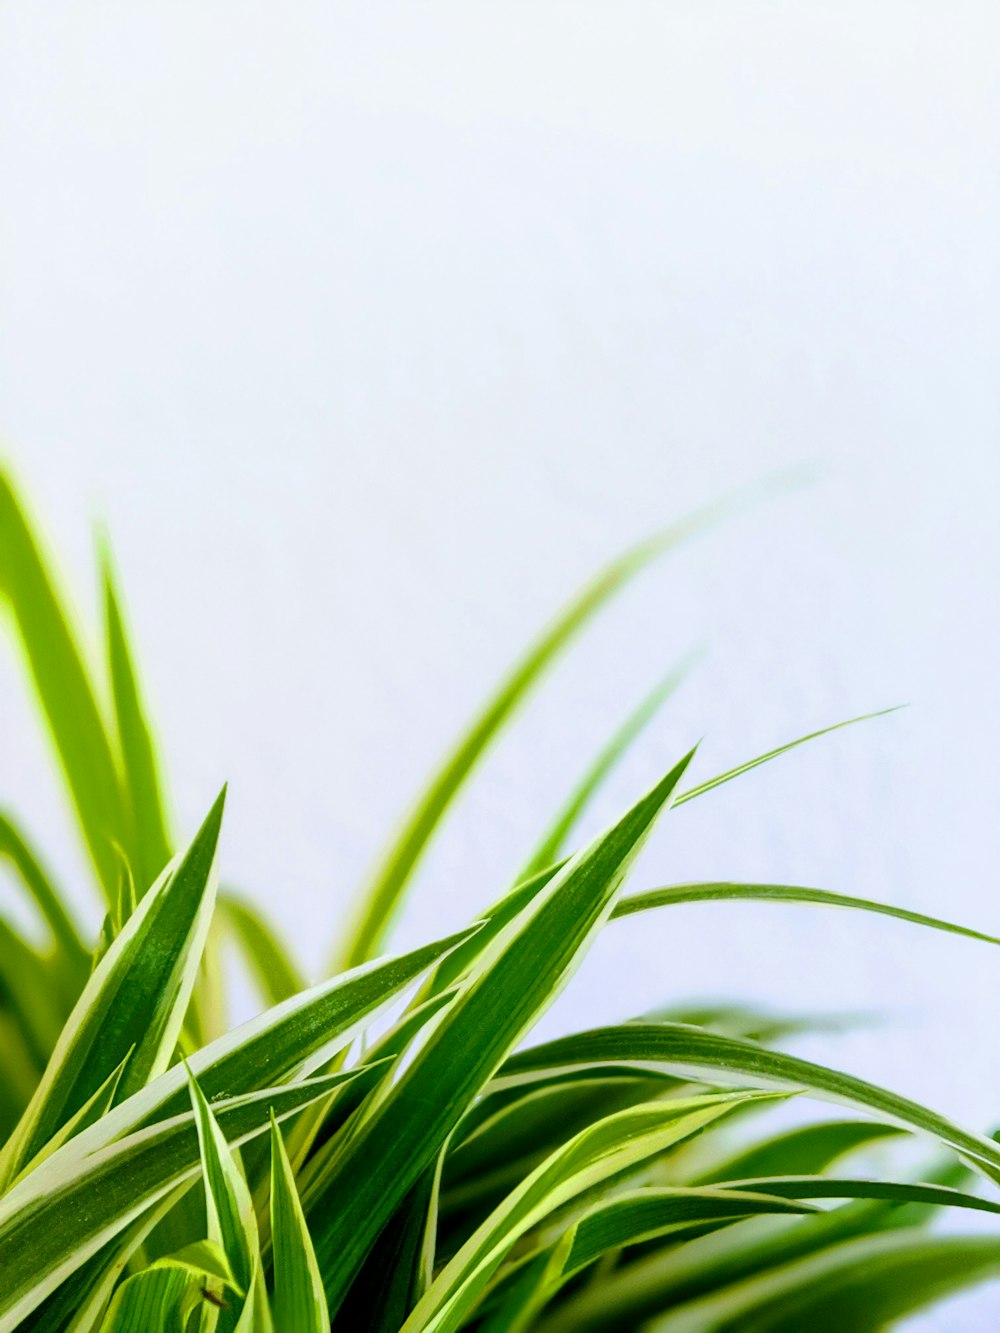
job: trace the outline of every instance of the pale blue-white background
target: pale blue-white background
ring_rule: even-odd
[[[230,781],[225,868],[277,917],[313,972],[378,841],[511,656],[597,563],[686,509],[787,464],[817,463],[819,482],[735,522],[647,574],[562,664],[495,752],[430,856],[396,937],[408,944],[456,925],[497,893],[590,753],[667,665],[692,644],[708,643],[709,657],[603,795],[589,823],[596,830],[701,735],[700,776],[842,716],[901,701],[911,709],[809,749],[669,817],[636,873],[635,887],[690,877],[777,878],[872,895],[997,931],[1000,416],[996,372],[1000,309],[1000,24],[990,3],[656,3],[640,5],[5,4],[0,12],[0,425],[6,449],[55,541],[83,623],[94,633],[93,520],[109,524],[168,762],[178,830],[189,833],[225,778]],[[780,1008],[884,1010],[885,1028],[801,1047],[983,1127],[1000,1119],[995,1029],[1000,961],[989,949],[878,920],[770,907],[703,906],[614,926],[545,1023],[546,1031],[627,1014],[674,998],[734,995]],[[0,659],[0,785],[93,915],[66,813],[11,653]],[[986,1292],[920,1322],[922,1329],[993,1329],[1000,1303]]]

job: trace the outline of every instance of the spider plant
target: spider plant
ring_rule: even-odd
[[[105,662],[87,662],[39,540],[9,477],[0,475],[0,586],[93,872],[95,913],[81,926],[18,818],[0,818],[0,846],[45,942],[0,919],[0,1329],[317,1333],[327,1329],[406,1333],[614,1330],[698,1331],[875,1330],[966,1284],[1000,1272],[1000,1221],[939,1235],[929,1224],[945,1211],[999,1214],[1000,1146],[891,1091],[777,1049],[798,1025],[731,1005],[705,1010],[677,1001],[665,1012],[532,1045],[530,1032],[601,932],[623,916],[718,899],[842,907],[998,944],[992,936],[886,905],[797,885],[714,882],[625,887],[631,867],[657,819],[799,744],[797,739],[715,777],[695,779],[696,753],[679,754],[660,780],[596,838],[578,843],[578,817],[599,783],[674,689],[673,671],[603,748],[513,882],[466,929],[403,954],[383,953],[395,912],[432,837],[493,738],[576,633],[644,566],[714,520],[716,511],[699,513],[621,556],[586,587],[515,667],[433,777],[362,890],[327,977],[308,986],[283,944],[251,904],[218,884],[224,793],[189,838],[174,831],[110,560],[102,551]],[[221,940],[240,947],[261,991],[262,1012],[231,1032],[221,1019]],[[910,1134],[936,1145],[923,1171],[873,1176],[856,1169],[857,1155]],[[790,1127],[778,1108],[801,1096],[837,1101],[850,1111]]]

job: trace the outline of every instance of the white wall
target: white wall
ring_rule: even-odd
[[[712,655],[609,788],[590,824],[598,828],[702,734],[701,776],[819,725],[900,700],[912,709],[789,758],[669,818],[637,874],[636,886],[691,877],[776,878],[844,889],[997,930],[998,415],[1000,26],[989,3],[796,4],[276,5],[231,3],[4,5],[0,22],[0,433],[59,548],[83,617],[94,622],[91,520],[106,518],[119,556],[184,832],[228,777],[227,869],[278,916],[312,968],[384,831],[513,653],[597,562],[691,506],[788,463],[818,462],[823,481],[735,523],[650,573],[592,632],[494,754],[431,857],[396,938],[406,944],[461,921],[498,892],[558,798],[619,717],[683,649],[707,639]],[[783,909],[703,907],[614,927],[544,1026],[599,1021],[680,996],[735,995],[786,1008],[887,1010],[884,1029],[803,1047],[984,1127],[1000,1118],[994,1035],[1000,968],[990,949],[874,920]],[[85,894],[67,819],[10,653],[0,661],[1,789]],[[995,1328],[1000,1303],[987,1292],[921,1322],[923,1329]]]

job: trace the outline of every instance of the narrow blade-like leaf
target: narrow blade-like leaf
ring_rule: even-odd
[[[73,1149],[83,1136],[70,1141],[0,1199],[0,1253],[5,1257],[0,1272],[0,1333],[11,1333],[43,1300],[103,1246],[181,1184],[195,1180],[200,1171],[200,1148],[194,1115],[190,1111],[111,1143],[105,1148],[82,1157]],[[337,1073],[213,1103],[213,1114],[228,1142],[237,1145],[266,1129],[272,1109],[279,1120],[302,1109],[353,1078],[372,1077],[370,1070]]]
[[[332,971],[356,964],[375,953],[384,938],[409,879],[448,808],[491,741],[553,661],[595,615],[619,591],[652,560],[710,526],[712,522],[737,507],[732,500],[700,510],[620,555],[586,585],[518,662],[431,779],[415,808],[387,849],[357,901],[356,908],[335,955]]]
[[[329,1333],[330,1323],[322,1281],[280,1129],[272,1117],[271,1130],[271,1175],[270,1208],[274,1286],[272,1303],[276,1329],[294,1330],[298,1333]]]
[[[823,1122],[799,1126],[746,1148],[734,1156],[716,1161],[710,1170],[699,1176],[698,1184],[709,1184],[721,1181],[786,1173],[800,1175],[825,1171],[834,1161],[860,1148],[890,1137],[898,1137],[904,1132],[899,1126],[867,1121],[844,1120]]]
[[[526,1079],[562,1067],[604,1063],[649,1065],[713,1082],[751,1079],[857,1105],[909,1128],[932,1135],[971,1162],[994,1182],[1000,1182],[1000,1148],[993,1140],[965,1131],[939,1114],[904,1097],[839,1071],[745,1041],[681,1024],[626,1024],[577,1034],[520,1052],[507,1060],[500,1071],[499,1084],[507,1080]]]
[[[665,703],[675,692],[687,674],[691,662],[687,660],[672,668],[626,719],[599,753],[571,793],[518,875],[518,881],[524,881],[553,864],[560,858],[567,840],[592,798],[635,741],[652,721]]]
[[[109,902],[113,900],[117,885],[117,867],[113,844],[128,845],[128,823],[113,750],[83,658],[24,511],[15,494],[9,477],[0,471],[0,595],[4,596],[13,615],[28,665],[53,740],[94,866]]]
[[[936,1236],[904,1231],[860,1238],[753,1279],[667,1315],[649,1324],[646,1333],[701,1333],[710,1328],[716,1333],[794,1333],[807,1328],[813,1333],[875,1333],[896,1320],[981,1278],[1000,1274],[1000,1257],[995,1236]]]
[[[937,918],[875,901],[803,886],[759,883],[706,882],[672,885],[650,890],[623,898],[617,903],[613,915],[617,919],[660,907],[697,902],[722,901],[755,901],[812,905],[843,908],[888,916],[900,920],[996,945],[1000,943],[1000,938]]]
[[[260,994],[268,1006],[277,1004],[304,990],[306,983],[292,957],[273,929],[253,907],[228,892],[219,895],[217,918],[229,932],[240,949],[241,955]]]
[[[648,1103],[625,1110],[590,1127],[558,1149],[493,1212],[439,1274],[404,1325],[401,1333],[457,1333],[474,1309],[483,1290],[517,1241],[533,1227],[574,1199],[619,1176],[729,1113],[736,1105],[762,1095],[730,1093]]]
[[[67,1023],[31,1103],[3,1154],[3,1179],[8,1182],[90,1098],[131,1051],[118,1093],[123,1100],[166,1068],[176,1046],[210,922],[215,890],[214,863],[225,795],[221,795],[182,860],[145,898],[93,973]]]
[[[897,712],[904,705],[896,705],[851,718],[804,735],[742,763],[679,794],[675,803],[678,807],[747,773],[805,744],[849,727]]]
[[[10,861],[31,898],[48,925],[61,956],[70,1002],[75,999],[89,972],[90,955],[67,911],[63,897],[54,887],[50,876],[41,863],[22,831],[8,813],[0,812],[0,856]]]
[[[434,963],[473,932],[464,931],[395,958],[373,962],[283,1002],[194,1053],[187,1063],[212,1105],[220,1098],[239,1096],[270,1081],[285,1080],[302,1067],[319,1068],[348,1044],[402,991]],[[87,1156],[141,1127],[185,1112],[189,1104],[184,1069],[176,1065],[106,1114],[101,1120],[77,1136],[63,1151]]]
[[[221,1128],[198,1085],[189,1073],[189,1084],[201,1156],[209,1240],[220,1247],[231,1269],[238,1295],[228,1301],[213,1321],[219,1332],[257,1333],[259,1324],[270,1324],[270,1313],[262,1274],[259,1236],[251,1195]]]
[[[143,704],[114,579],[109,549],[104,543],[101,554],[104,579],[105,609],[108,660],[119,746],[132,825],[134,867],[140,894],[146,890],[170,858],[171,852],[155,746]]]
[[[597,838],[556,876],[543,894],[494,941],[469,983],[446,1010],[393,1089],[356,1130],[322,1182],[320,1199],[336,1199],[336,1208],[306,1204],[331,1310],[335,1313],[379,1232],[425,1170],[430,1166],[476,1095],[506,1054],[560,991],[605,920],[630,866],[691,760],[689,754],[611,830]]]

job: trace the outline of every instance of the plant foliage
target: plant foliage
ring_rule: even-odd
[[[0,845],[13,887],[38,919],[35,934],[0,918],[0,1333],[24,1327],[51,1333],[319,1333],[326,1329],[397,1333],[558,1333],[562,1330],[785,1333],[804,1328],[866,1333],[1000,1269],[999,1223],[941,1236],[930,1225],[939,1215],[999,1214],[1000,1146],[890,1091],[775,1048],[803,1025],[733,1007],[683,1008],[534,1045],[529,1034],[603,929],[620,917],[686,903],[744,899],[872,912],[996,945],[993,936],[884,904],[804,886],[707,881],[624,891],[631,867],[653,827],[672,810],[802,743],[794,740],[717,777],[691,782],[694,752],[685,754],[605,832],[571,850],[580,816],[602,781],[678,685],[674,668],[604,746],[526,860],[522,874],[464,931],[398,956],[379,953],[429,842],[492,740],[544,672],[590,620],[647,562],[705,527],[719,511],[697,514],[613,561],[525,655],[442,764],[360,894],[328,977],[309,987],[270,924],[241,896],[218,888],[224,794],[187,844],[176,839],[109,553],[102,551],[105,662],[89,662],[34,528],[8,476],[0,476],[0,591],[60,766],[102,907],[83,929],[15,812],[0,815]],[[222,945],[240,950],[264,1005],[258,1017],[227,1032],[219,999]],[[923,1172],[869,1177],[846,1163],[914,1133],[939,1145]],[[787,1127],[776,1108],[801,1095],[847,1103],[850,1116]]]

